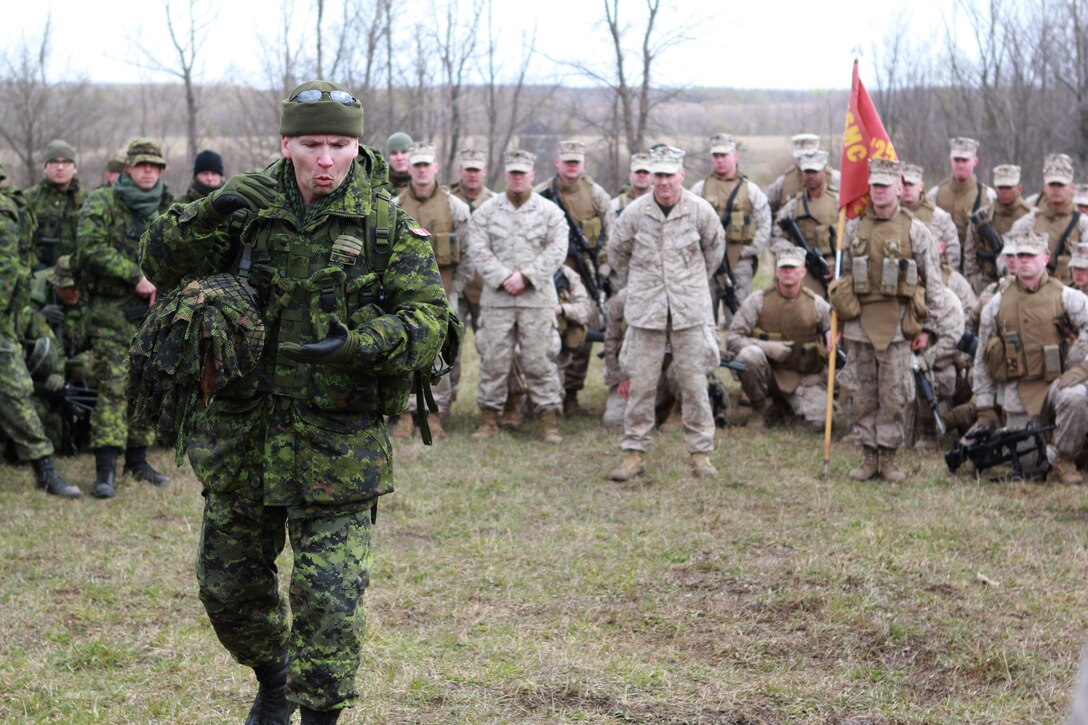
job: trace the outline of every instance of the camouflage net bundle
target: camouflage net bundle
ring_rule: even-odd
[[[262,352],[266,335],[263,320],[248,291],[234,275],[222,273],[200,278],[172,292],[153,307],[135,335],[129,350],[129,370],[126,388],[130,425],[154,429],[161,443],[174,445],[179,466],[188,444],[188,435],[195,417],[205,409],[211,397],[256,368]]]

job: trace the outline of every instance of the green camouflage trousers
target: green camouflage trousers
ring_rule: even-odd
[[[279,661],[286,651],[290,658],[287,697],[291,701],[318,711],[353,706],[357,696],[355,680],[365,626],[363,595],[369,583],[371,522],[369,508],[347,507],[323,509],[265,506],[259,499],[207,493],[196,570],[201,598],[218,638],[239,663],[252,667]],[[289,589],[293,621],[288,621],[287,607],[279,592],[276,562],[288,533],[294,557]]]
[[[92,369],[98,392],[97,400],[91,418],[91,447],[95,449],[106,447],[122,449],[129,447],[147,447],[155,441],[153,431],[145,429],[129,429],[125,391],[127,372],[128,344],[113,337],[100,336],[93,339],[93,358]],[[125,340],[130,339],[136,328],[132,326]]]
[[[45,432],[32,400],[33,384],[22,355],[18,352],[0,351],[0,428],[14,443],[20,460],[36,460],[52,454],[54,449]]]

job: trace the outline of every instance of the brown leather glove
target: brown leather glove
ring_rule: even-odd
[[[1067,370],[1059,379],[1059,388],[1063,389],[1086,381],[1088,378],[1088,362],[1081,362]]]
[[[993,431],[997,431],[1001,427],[1000,418],[995,408],[991,407],[978,408],[976,421],[973,427],[974,431],[983,428],[988,428]]]

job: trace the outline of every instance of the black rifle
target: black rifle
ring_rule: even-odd
[[[1060,237],[1055,252],[1053,256],[1047,265],[1048,274],[1052,275],[1055,273],[1060,257],[1064,255],[1067,240],[1074,228],[1076,228],[1079,222],[1080,215],[1080,211],[1074,211],[1070,221]]]
[[[1003,249],[1003,241],[994,228],[987,209],[983,209],[972,214],[970,220],[977,232],[980,242],[976,256],[984,272],[991,275],[996,274],[996,268],[997,260]],[[987,266],[992,266],[992,270],[986,270]]]
[[[727,249],[721,263],[713,276],[719,291],[719,299],[723,301],[732,314],[736,314],[739,309],[740,304],[736,294],[737,282],[728,260],[728,251]],[[717,304],[715,304],[715,319],[717,319]]]
[[[956,344],[956,350],[965,354],[973,359],[976,354],[978,346],[978,338],[976,334],[969,330],[965,330],[963,334]]]
[[[915,379],[917,391],[932,413],[939,435],[943,437],[946,432],[946,427],[938,411],[938,403],[931,383],[927,375],[928,366],[923,358],[916,354],[912,354],[911,368]]]
[[[576,270],[587,291],[594,301],[598,309],[602,321],[606,319],[600,288],[598,284],[599,272],[596,258],[580,226],[574,222],[560,197],[558,190],[558,176],[553,179],[551,187],[545,190],[540,195],[556,204],[563,213],[568,225],[568,257],[573,257]]]
[[[976,474],[1006,463],[1011,464],[1015,478],[1027,479],[1034,478],[1045,479],[1050,469],[1046,451],[1046,444],[1042,434],[1054,429],[1054,425],[1038,428],[1029,424],[1025,429],[996,433],[989,428],[982,428],[964,437],[971,443],[958,442],[953,449],[945,453],[945,461],[951,473],[955,473],[964,462],[971,461]],[[1026,458],[1034,453],[1034,465],[1025,467]],[[1026,448],[1020,445],[1027,442]]]
[[[820,250],[809,245],[805,239],[793,216],[786,216],[778,221],[780,228],[799,246],[805,251],[805,265],[809,275],[820,282],[825,291],[830,283],[832,276],[826,260]]]
[[[48,236],[40,229],[34,232],[35,253],[43,268],[54,266],[59,256],[58,252],[60,241],[58,237],[52,236]]]
[[[747,372],[748,368],[744,363],[726,358],[723,356],[720,360],[720,367],[722,367],[737,372]]]

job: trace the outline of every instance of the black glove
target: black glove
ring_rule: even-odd
[[[271,206],[275,199],[276,191],[276,181],[271,177],[263,173],[241,173],[231,177],[223,186],[209,194],[203,207],[205,215],[217,220],[223,220],[236,210],[245,209],[255,212]]]
[[[345,365],[353,362],[360,348],[361,336],[358,332],[350,331],[342,324],[337,316],[333,315],[330,319],[328,335],[321,341],[300,345],[296,343],[281,343],[278,350],[287,358],[294,361],[313,364],[336,365]]]
[[[41,313],[50,326],[56,326],[62,324],[65,318],[63,308],[57,304],[47,304],[41,308]]]

